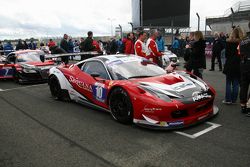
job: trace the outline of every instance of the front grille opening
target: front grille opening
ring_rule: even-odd
[[[181,118],[189,116],[188,115],[188,114],[187,110],[176,110],[178,111],[173,111],[171,114],[172,118]]]
[[[206,104],[203,106],[196,108],[195,112],[199,112],[204,111],[212,107],[213,103],[212,99],[211,101],[210,101]]]

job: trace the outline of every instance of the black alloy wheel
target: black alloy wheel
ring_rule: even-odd
[[[129,124],[132,123],[133,119],[133,107],[129,96],[127,92],[123,89],[119,87],[120,88],[115,88],[111,93],[109,100],[109,104],[111,112],[112,115],[114,119],[121,123],[125,124]]]
[[[20,83],[20,76],[19,72],[15,69],[14,70],[13,78],[15,83]]]

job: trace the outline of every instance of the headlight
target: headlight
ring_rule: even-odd
[[[140,88],[153,95],[156,97],[161,99],[167,102],[172,102],[172,101],[169,96],[163,93],[156,90],[154,90],[148,87],[144,86],[139,86]]]
[[[171,59],[170,57],[170,61],[175,62],[177,62],[177,58],[176,57],[172,57]]]
[[[37,73],[37,71],[32,69],[28,69],[24,68],[23,71],[25,73]]]

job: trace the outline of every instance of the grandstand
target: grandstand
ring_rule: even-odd
[[[233,5],[232,7],[225,11],[224,15],[220,16],[212,17],[207,17],[206,20],[206,25],[210,27],[210,28],[213,32],[217,31],[218,32],[224,32],[229,33],[231,30],[232,26],[239,26],[245,31],[249,30],[248,29],[248,23],[250,20],[250,0],[246,0],[248,1],[241,1]]]

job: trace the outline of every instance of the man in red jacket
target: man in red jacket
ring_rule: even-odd
[[[162,66],[162,62],[161,64],[162,61],[161,61],[163,53],[159,52],[156,41],[155,41],[159,35],[159,33],[156,29],[152,29],[150,32],[150,37],[147,41],[146,45],[150,52],[150,57],[152,57],[154,63],[159,64],[157,65]]]
[[[140,32],[138,36],[138,40],[135,43],[135,54],[142,57],[149,59],[150,57],[150,53],[148,49],[145,44],[145,39],[146,41],[147,36],[146,32],[142,32],[144,31]]]
[[[56,46],[56,43],[51,39],[49,39],[48,47],[51,48],[49,47]]]
[[[132,32],[127,35],[127,39],[125,43],[125,49],[124,53],[127,54],[135,54],[134,45],[134,35]]]

